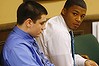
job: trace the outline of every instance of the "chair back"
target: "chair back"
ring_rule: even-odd
[[[74,37],[75,43],[74,41],[75,45],[75,52],[81,55],[88,55],[91,60],[93,60],[99,64],[99,44],[95,36],[91,34],[85,34],[87,35],[82,35]]]
[[[5,41],[0,41],[0,66],[3,66],[3,58],[2,51]]]

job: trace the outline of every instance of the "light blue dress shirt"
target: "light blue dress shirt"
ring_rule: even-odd
[[[17,27],[14,27],[14,28],[10,34],[9,35],[8,39],[7,39],[3,49],[3,56],[4,62],[4,66],[55,66],[53,64],[49,62],[49,61],[45,56],[41,50],[40,52],[40,50],[37,43],[36,42],[34,38],[27,33],[21,30]]]

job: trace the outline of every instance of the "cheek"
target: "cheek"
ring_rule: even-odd
[[[39,32],[41,31],[41,26],[38,25],[36,28],[36,31]]]
[[[67,17],[67,22],[69,26],[73,24],[72,23],[74,22],[74,19],[70,17],[68,19]]]
[[[72,25],[71,21],[70,20],[69,22],[68,20],[67,25],[70,29]]]
[[[72,29],[74,27],[73,24],[75,21],[74,22],[73,18],[71,18],[67,20],[67,24],[70,29]]]

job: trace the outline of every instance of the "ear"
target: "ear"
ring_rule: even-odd
[[[66,9],[64,7],[61,12],[62,15],[65,15],[66,13]]]
[[[31,26],[33,23],[33,21],[29,18],[25,20],[25,24],[27,27],[31,27]]]

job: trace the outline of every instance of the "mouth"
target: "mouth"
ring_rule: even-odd
[[[38,37],[39,37],[41,33],[39,33],[35,36]]]
[[[79,24],[73,24],[76,29],[81,25]]]
[[[42,33],[40,32],[37,34],[40,35]]]

